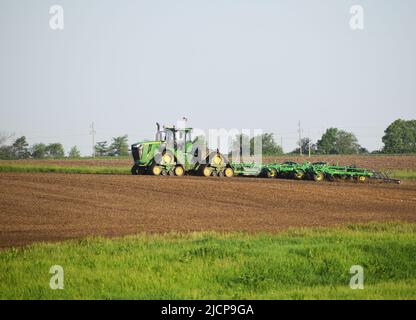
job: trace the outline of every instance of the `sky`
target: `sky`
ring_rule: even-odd
[[[94,121],[96,141],[109,140],[114,136],[128,134],[130,143],[153,138],[156,121],[169,125],[184,117],[188,118],[190,126],[206,130],[218,128],[257,129],[272,133],[287,153],[297,146],[299,120],[303,134],[316,141],[328,127],[336,127],[354,132],[362,145],[370,150],[381,149],[384,129],[396,119],[416,119],[416,1],[412,0],[168,0],[0,0],[0,131],[26,136],[30,144],[61,142],[67,151],[75,144],[85,156],[92,153],[90,126]],[[51,30],[49,23],[52,16],[49,11],[51,5],[60,5],[64,11],[64,30]],[[364,30],[351,30],[351,5],[360,5],[364,10]]]

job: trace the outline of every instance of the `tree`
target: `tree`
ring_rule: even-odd
[[[95,155],[98,156],[107,156],[109,152],[109,148],[107,144],[107,141],[100,141],[102,142],[97,142],[95,146],[94,145],[95,151]]]
[[[330,128],[326,130],[326,131],[322,136],[320,140],[318,140],[317,145],[318,152],[322,154],[332,154],[336,153],[335,148],[336,141],[337,137],[338,129],[334,128]]]
[[[112,156],[126,156],[129,154],[128,151],[128,137],[129,136],[125,135],[124,136],[114,137],[109,149],[110,149],[109,155]]]
[[[405,120],[399,119],[391,123],[385,131],[385,134],[382,139],[383,143],[384,143],[383,152],[388,153],[412,153],[416,152],[416,120],[411,120],[407,121]]]
[[[305,137],[301,139],[300,146],[302,150],[302,154],[309,154],[309,146],[310,148],[311,154],[315,154],[317,152],[317,148],[316,144],[314,144],[310,138],[306,137]],[[297,154],[301,153],[300,152],[300,148],[299,147],[292,151],[292,153]],[[299,141],[298,144],[299,146]]]
[[[360,153],[361,147],[358,143],[358,140],[354,134],[343,130],[339,130],[336,137],[335,149],[337,154],[356,154]]]
[[[354,154],[362,152],[367,150],[363,148],[358,144],[358,140],[354,134],[346,131],[335,128],[328,128],[317,143],[317,149],[318,153],[325,154]]]
[[[250,139],[246,134],[240,134],[235,137],[232,142],[232,151],[237,154],[242,155],[244,146],[250,146],[250,155],[253,155],[255,150],[255,142],[259,141],[261,143],[262,151],[262,156],[267,156],[284,154],[282,148],[275,142],[273,137],[273,133],[264,133],[264,134],[253,137]]]
[[[271,156],[284,154],[282,149],[274,140],[273,133],[265,133],[261,135],[262,147],[262,154],[264,155]],[[255,137],[251,139],[251,144],[254,150],[254,139],[256,139],[256,137]]]
[[[3,160],[9,160],[14,158],[13,152],[12,151],[12,147],[10,146],[0,146],[0,159]]]
[[[12,145],[12,153],[14,158],[19,159],[25,159],[30,157],[29,146],[29,145],[26,140],[26,138],[27,137],[23,136],[19,138],[15,140],[15,141]]]
[[[65,152],[63,147],[61,143],[52,143],[48,145],[47,145],[45,150],[48,157],[55,158],[61,158],[65,156]]]
[[[46,145],[42,143],[38,143],[38,144],[33,145],[31,149],[31,153],[33,158],[38,159],[42,159],[46,157],[46,153],[47,153],[46,149]]]
[[[70,150],[68,155],[70,159],[71,158],[80,158],[81,156],[80,152],[76,146],[73,146]]]
[[[248,147],[249,150],[244,150],[246,156],[249,151],[250,155],[253,153],[253,149],[250,138],[248,135],[242,134],[238,134],[232,139],[230,155],[235,154],[241,157],[243,154],[243,148],[244,146]]]

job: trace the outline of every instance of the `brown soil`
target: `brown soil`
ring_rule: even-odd
[[[20,246],[39,241],[52,241],[96,235],[109,236],[119,236],[144,232],[162,233],[172,231],[184,232],[206,230],[226,231],[275,232],[291,227],[331,226],[346,223],[376,221],[405,221],[416,222],[416,182],[406,182],[401,185],[341,183],[259,179],[253,178],[226,178],[126,176],[6,173],[0,173],[0,247]]]

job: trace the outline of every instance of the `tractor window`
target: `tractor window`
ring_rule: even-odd
[[[184,132],[182,131],[178,131],[178,137],[177,135],[178,140],[182,141],[184,138]]]
[[[186,132],[186,141],[192,141],[192,136],[190,131]]]
[[[161,131],[160,133],[160,137],[161,139],[159,140],[163,141],[166,141],[166,132],[165,131]]]
[[[174,139],[173,132],[169,130],[167,131],[166,132],[166,141],[168,144],[172,144],[174,143]]]

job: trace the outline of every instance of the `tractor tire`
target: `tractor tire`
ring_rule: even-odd
[[[216,167],[222,166],[226,166],[228,163],[228,161],[221,153],[213,152],[206,158],[206,164],[209,165]]]
[[[133,175],[137,175],[139,174],[138,170],[139,172],[137,165],[133,165],[131,169],[131,174]]]
[[[169,151],[165,151],[162,155],[161,160],[161,164],[166,165],[170,165],[174,163],[175,159],[173,153]]]
[[[177,176],[183,176],[185,172],[182,166],[176,166],[174,170],[174,174]]]
[[[151,173],[156,176],[157,176],[161,175],[162,171],[163,171],[161,167],[157,165],[152,165],[151,169]]]
[[[229,167],[225,169],[224,172],[225,177],[230,178],[232,178],[234,175],[234,170],[230,167]]]
[[[206,177],[212,176],[211,175],[213,170],[208,166],[204,166],[202,169],[202,174]]]

